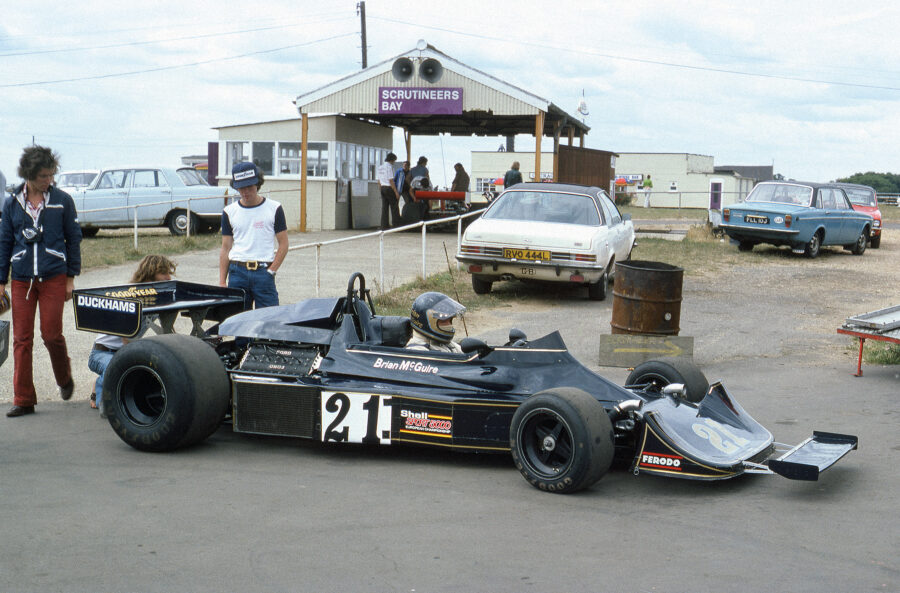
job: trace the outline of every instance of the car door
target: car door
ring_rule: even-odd
[[[138,221],[140,226],[154,226],[161,225],[166,215],[171,208],[172,195],[173,191],[161,170],[157,169],[135,169],[133,175],[134,179],[129,193],[128,200],[129,205],[137,208]],[[132,217],[134,213],[129,213]]]
[[[80,205],[76,203],[80,223],[84,226],[124,226],[128,220],[127,200],[131,182],[131,171],[126,169],[103,171],[98,182],[94,188],[85,190]]]
[[[846,232],[844,229],[845,213],[838,208],[836,191],[831,188],[821,188],[820,192],[822,199],[822,204],[825,220],[825,244],[832,245],[842,244],[846,243]]]
[[[622,216],[613,202],[606,194],[601,193],[599,197],[604,210],[607,225],[609,229],[610,244],[616,261],[625,261],[629,254],[630,247],[629,234]]]
[[[860,216],[853,208],[847,197],[843,191],[839,189],[832,189],[835,200],[835,214],[841,218],[842,237],[841,244],[847,245],[855,242],[862,231],[864,224],[860,220]]]

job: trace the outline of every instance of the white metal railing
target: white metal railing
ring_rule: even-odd
[[[431,225],[451,223],[455,221],[457,225],[457,245],[460,241],[462,232],[462,220],[482,214],[485,210],[479,209],[459,215],[419,222],[388,230],[371,232],[325,241],[302,244],[288,247],[290,251],[315,248],[315,254],[316,296],[319,297],[321,278],[320,257],[321,247],[346,242],[379,236],[379,271],[378,284],[384,288],[384,245],[385,235],[413,229],[421,227],[421,269],[423,278],[427,277],[427,265],[426,261],[427,245],[427,227]]]
[[[90,209],[85,209],[79,210],[79,216],[84,213],[95,212],[120,211],[119,210],[132,211],[134,242],[134,248],[137,249],[138,245],[138,209],[140,208],[163,205],[168,205],[179,209],[181,203],[186,203],[185,209],[186,215],[186,236],[191,237],[191,217],[193,210],[191,206],[191,202],[198,202],[208,200],[223,200],[225,206],[234,199],[239,197],[239,194],[227,194],[216,196],[190,197],[155,202]]]
[[[882,204],[898,206],[898,198],[900,198],[900,194],[894,193],[881,193],[877,195],[877,203]]]

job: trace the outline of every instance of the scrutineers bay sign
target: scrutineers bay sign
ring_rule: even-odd
[[[462,114],[463,100],[463,88],[444,88],[394,87],[379,87],[378,94],[378,114]]]

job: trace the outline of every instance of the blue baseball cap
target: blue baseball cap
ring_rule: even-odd
[[[232,172],[232,186],[236,189],[257,185],[259,181],[258,174],[258,170],[255,164],[251,162],[242,162],[234,165]]]

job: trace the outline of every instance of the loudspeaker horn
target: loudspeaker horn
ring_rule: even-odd
[[[419,68],[419,76],[424,80],[430,83],[435,83],[440,80],[443,74],[443,68],[439,61],[432,58],[428,58],[422,62]]]
[[[392,67],[392,74],[395,79],[401,82],[405,82],[412,78],[414,71],[414,67],[413,63],[409,58],[401,57],[395,61]]]

